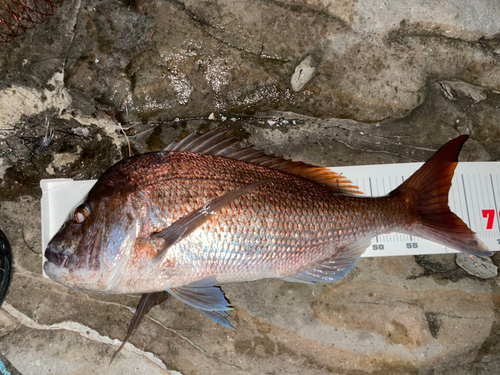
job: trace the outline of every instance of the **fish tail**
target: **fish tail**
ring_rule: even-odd
[[[403,196],[416,203],[411,209],[411,213],[415,220],[407,231],[410,234],[422,237],[442,244],[465,253],[478,256],[489,256],[494,255],[469,227],[455,214],[450,209],[448,203],[448,197],[455,168],[458,162],[458,157],[463,145],[469,136],[464,134],[452,140],[440,148],[431,159],[430,159],[405,182],[389,194],[393,196]]]

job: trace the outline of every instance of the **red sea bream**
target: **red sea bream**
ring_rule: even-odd
[[[265,278],[279,278],[292,282],[331,282],[346,275],[369,245],[374,236],[389,232],[402,232],[426,238],[469,254],[487,256],[492,254],[459,217],[451,212],[448,206],[448,193],[459,153],[468,136],[460,136],[445,145],[411,177],[387,196],[375,198],[364,198],[353,184],[344,177],[326,169],[267,155],[257,150],[236,148],[234,139],[227,139],[224,133],[213,130],[201,136],[194,134],[171,146],[165,151],[134,156],[117,163],[103,174],[89,193],[86,200],[51,240],[46,251],[45,271],[52,279],[69,287],[104,293],[140,293],[148,295],[158,292],[168,292],[218,322],[230,327],[225,311],[231,309],[218,284],[249,281]]]

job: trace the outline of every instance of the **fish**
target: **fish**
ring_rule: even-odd
[[[143,294],[122,346],[151,308],[171,296],[191,306],[212,320],[232,329],[227,312],[232,308],[220,285],[235,282],[247,282],[265,278],[275,278],[302,283],[334,282],[348,274],[375,236],[389,232],[399,232],[422,237],[468,254],[485,257],[493,254],[476,235],[448,206],[448,195],[459,154],[469,135],[462,135],[446,143],[414,174],[385,197],[365,197],[349,179],[328,169],[278,157],[250,148],[239,148],[235,139],[216,128],[202,135],[195,133],[171,144],[162,151],[132,156],[113,165],[98,180],[83,203],[76,208],[46,247],[44,270],[55,282],[83,291],[114,294]]]

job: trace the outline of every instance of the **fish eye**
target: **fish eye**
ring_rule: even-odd
[[[89,204],[87,203],[83,203],[75,209],[74,214],[74,220],[77,224],[81,224],[85,222],[91,212],[91,208]]]

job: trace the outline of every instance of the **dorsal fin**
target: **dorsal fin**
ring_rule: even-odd
[[[331,187],[342,194],[356,195],[363,194],[353,183],[344,176],[324,168],[311,165],[301,162],[296,162],[272,155],[269,155],[259,150],[255,150],[251,147],[243,148],[237,147],[239,140],[232,137],[227,137],[227,131],[221,131],[218,127],[200,135],[195,131],[178,142],[174,140],[162,151],[185,152],[201,153],[203,154],[228,158],[235,160],[243,161],[300,176]]]

